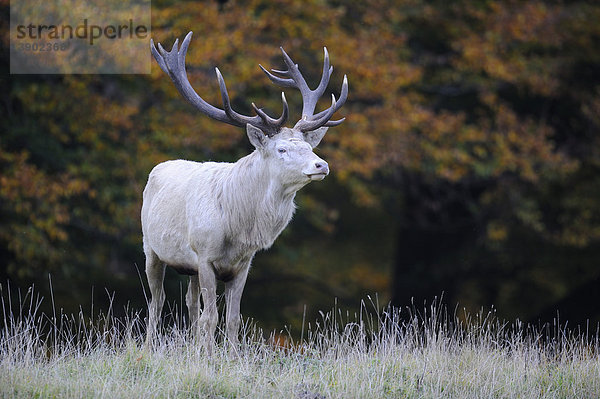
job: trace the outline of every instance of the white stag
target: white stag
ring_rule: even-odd
[[[188,80],[185,68],[185,57],[193,32],[189,32],[179,49],[177,39],[169,53],[158,43],[158,51],[151,41],[151,51],[162,70],[167,73],[181,94],[201,112],[219,121],[246,128],[249,140],[256,150],[234,163],[196,162],[181,160],[167,161],[156,166],[151,172],[144,191],[141,217],[147,276],[152,298],[149,307],[147,341],[152,342],[165,298],[163,284],[166,265],[189,277],[186,299],[191,325],[196,325],[199,333],[206,334],[206,348],[212,350],[217,322],[216,289],[217,279],[225,282],[227,340],[233,344],[237,343],[240,320],[240,300],[253,256],[258,250],[269,248],[291,219],[295,209],[294,200],[296,192],[311,181],[322,180],[329,172],[328,164],[311,151],[319,143],[329,127],[339,125],[344,119],[332,121],[331,116],[346,102],[348,87],[345,75],[339,100],[332,95],[332,105],[327,109],[315,114],[315,106],[327,87],[333,69],[330,65],[326,48],[321,82],[315,90],[310,90],[298,67],[281,48],[287,69],[269,72],[260,66],[272,82],[283,87],[300,89],[303,101],[302,118],[291,128],[284,127],[288,117],[288,105],[282,92],[283,112],[276,120],[252,104],[256,116],[249,117],[232,110],[224,80],[216,67],[224,109],[217,108],[204,101],[194,90]],[[203,310],[199,307],[199,292],[202,296]]]

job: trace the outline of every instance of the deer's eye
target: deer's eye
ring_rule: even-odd
[[[278,148],[278,153],[282,154],[285,153],[286,153],[286,149],[284,148]]]

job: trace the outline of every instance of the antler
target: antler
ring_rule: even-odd
[[[187,100],[199,110],[208,116],[222,122],[237,126],[253,125],[261,130],[270,137],[277,134],[288,118],[288,105],[284,94],[282,91],[283,112],[277,120],[271,117],[253,103],[252,106],[257,115],[251,117],[237,113],[232,109],[224,80],[218,68],[215,68],[225,110],[210,105],[198,95],[189,82],[185,68],[185,58],[192,35],[191,30],[183,41],[180,48],[178,48],[179,39],[175,40],[171,51],[165,51],[159,42],[157,51],[151,38],[151,52],[163,71],[168,74],[178,90]]]
[[[296,124],[294,128],[305,132],[315,130],[322,126],[332,127],[341,124],[345,118],[339,120],[331,121],[330,119],[333,115],[346,101],[348,92],[348,82],[345,74],[344,77],[340,97],[337,101],[332,93],[332,103],[329,108],[316,114],[314,112],[317,102],[326,89],[331,75],[333,71],[333,67],[329,65],[329,57],[327,49],[324,47],[324,60],[323,71],[320,83],[315,90],[311,90],[308,86],[297,65],[292,60],[282,47],[280,47],[288,70],[281,70],[271,69],[272,73],[268,71],[261,65],[259,66],[271,81],[280,86],[285,87],[296,88],[300,90],[303,100],[302,118]],[[283,76],[283,77],[274,75],[273,73]]]

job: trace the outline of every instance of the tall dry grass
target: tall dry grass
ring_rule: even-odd
[[[190,335],[183,319],[177,319],[165,328],[157,344],[151,350],[143,346],[144,322],[141,312],[130,311],[125,318],[113,317],[111,309],[93,318],[83,314],[67,315],[55,311],[48,315],[39,312],[42,299],[31,290],[13,299],[6,291],[2,292],[3,327],[0,336],[0,396],[10,398],[93,398],[167,398],[441,398],[600,398],[600,356],[598,335],[578,330],[568,330],[557,323],[536,328],[518,322],[504,323],[495,318],[493,312],[481,312],[475,315],[449,313],[436,301],[421,311],[392,309],[380,311],[376,303],[362,304],[359,312],[352,314],[336,309],[322,314],[319,320],[306,323],[297,340],[287,333],[285,341],[276,333],[266,334],[252,322],[244,322],[241,344],[233,349],[223,342],[210,358]]]

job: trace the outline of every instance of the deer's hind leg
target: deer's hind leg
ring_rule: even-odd
[[[195,331],[198,326],[198,320],[200,316],[200,308],[199,303],[200,299],[199,294],[200,291],[199,286],[199,279],[197,274],[189,276],[189,281],[186,296],[186,304],[188,309],[188,313],[191,331]]]
[[[145,248],[146,260],[146,273],[151,295],[151,299],[148,308],[147,329],[146,344],[151,345],[156,335],[157,327],[165,299],[165,294],[163,284],[166,266],[151,249]]]
[[[218,315],[216,301],[217,297],[216,292],[217,286],[216,277],[212,268],[210,267],[208,262],[203,262],[199,265],[197,278],[199,285],[199,290],[202,298],[203,306],[202,312],[197,324],[198,337],[204,336],[205,342],[205,347],[208,353],[211,354],[215,345],[215,333],[218,320]]]

